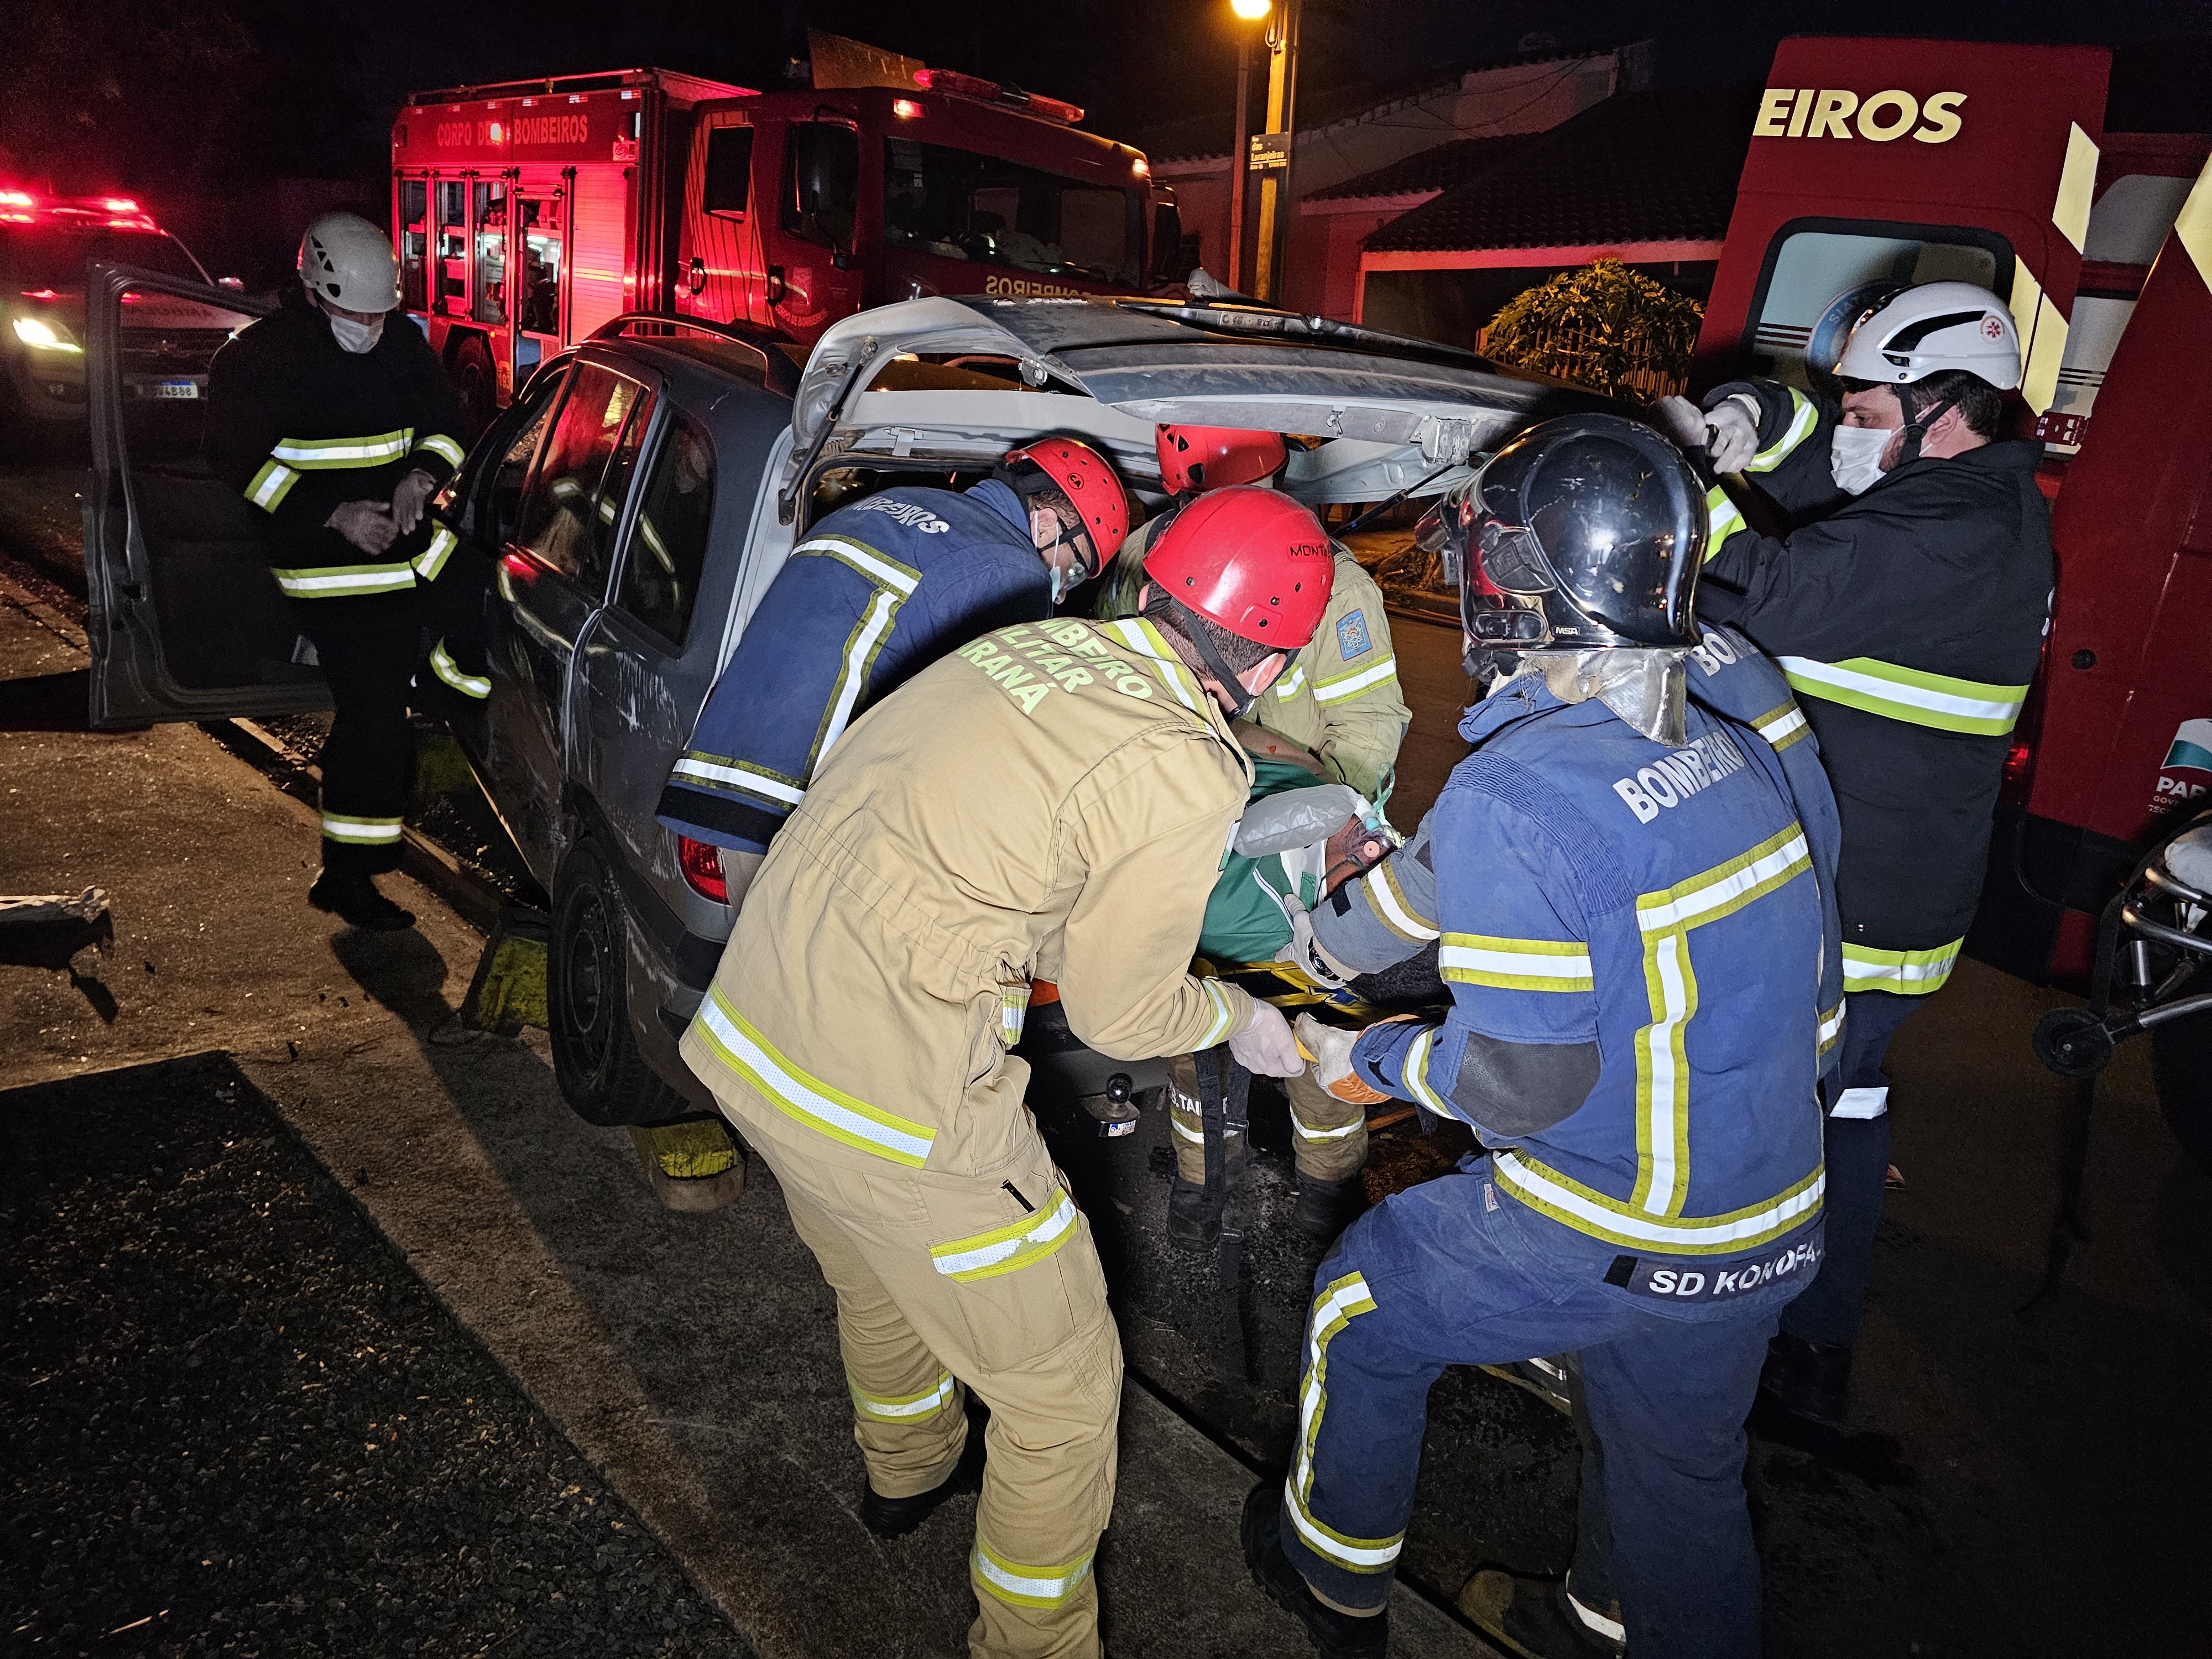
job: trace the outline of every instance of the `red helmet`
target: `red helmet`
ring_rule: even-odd
[[[1098,570],[1111,562],[1126,540],[1129,527],[1129,508],[1122,485],[1109,465],[1097,452],[1078,441],[1057,437],[1044,439],[1009,453],[1005,459],[1008,465],[1028,462],[1044,472],[1075,506],[1097,552]]]
[[[1273,475],[1285,465],[1288,450],[1280,433],[1188,425],[1162,424],[1157,428],[1156,442],[1164,488],[1172,495],[1256,483]]]
[[[1203,495],[1176,513],[1147,549],[1144,569],[1161,589],[1200,615],[1240,636],[1294,653],[1311,640],[1329,600],[1334,567],[1333,546],[1317,519],[1307,507],[1275,490],[1249,485],[1222,488]]]

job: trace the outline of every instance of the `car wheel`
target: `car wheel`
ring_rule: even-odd
[[[461,398],[471,429],[465,435],[471,444],[489,425],[498,412],[496,374],[489,348],[481,337],[470,333],[454,347],[448,371]]]
[[[650,1069],[637,1047],[630,1024],[626,993],[628,918],[611,870],[599,851],[588,840],[574,846],[556,873],[548,974],[548,1012],[556,1077],[563,1097],[578,1114],[592,1123],[610,1126],[665,1121],[694,1109]]]
[[[2189,1158],[2208,1175],[2212,1175],[2212,1010],[2154,1027],[2150,1036],[2152,1063],[2157,1096],[2166,1122]],[[2188,989],[2200,993],[2209,988],[2202,974]]]

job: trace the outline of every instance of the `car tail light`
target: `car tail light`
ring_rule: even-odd
[[[2009,804],[2024,804],[2033,775],[2033,744],[2025,738],[2016,738],[2009,748],[2002,769],[2000,798]]]
[[[679,868],[688,885],[700,896],[717,903],[728,902],[727,884],[720,862],[720,848],[714,844],[678,836]]]

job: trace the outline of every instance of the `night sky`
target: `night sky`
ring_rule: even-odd
[[[1091,130],[1140,142],[1148,123],[1218,107],[1228,127],[1236,32],[1225,0],[457,0],[410,8],[245,0],[9,0],[10,62],[0,102],[0,168],[68,188],[125,190],[180,203],[282,176],[378,179],[394,105],[407,90],[653,63],[765,89],[777,88],[810,23],[944,65],[1013,82],[1084,104]],[[2131,105],[2124,125],[2206,128],[2212,0],[2150,0],[2087,7],[2075,0],[1797,0],[1766,4],[1613,0],[1570,5],[1528,0],[1307,0],[1302,87],[1310,89],[1539,48],[1656,40],[1658,79],[1671,85],[1755,84],[1785,33],[1895,33],[2160,46],[2123,53],[2114,99]]]

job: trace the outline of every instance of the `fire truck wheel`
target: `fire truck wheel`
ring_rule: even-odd
[[[2151,1034],[2151,1056],[2157,1095],[2166,1121],[2185,1152],[2203,1172],[2212,1176],[2212,1010],[2154,1027]],[[2202,974],[2188,989],[2196,993],[2212,988]]]
[[[497,413],[497,386],[495,372],[489,347],[481,337],[471,333],[460,339],[453,349],[448,362],[448,372],[460,395],[471,427],[467,438],[472,443],[489,424]]]
[[[602,1126],[661,1122],[692,1109],[646,1063],[631,1027],[626,993],[629,923],[614,872],[592,841],[580,841],[563,860],[556,876],[548,963],[548,1015],[556,1079],[565,1099],[585,1121]]]

